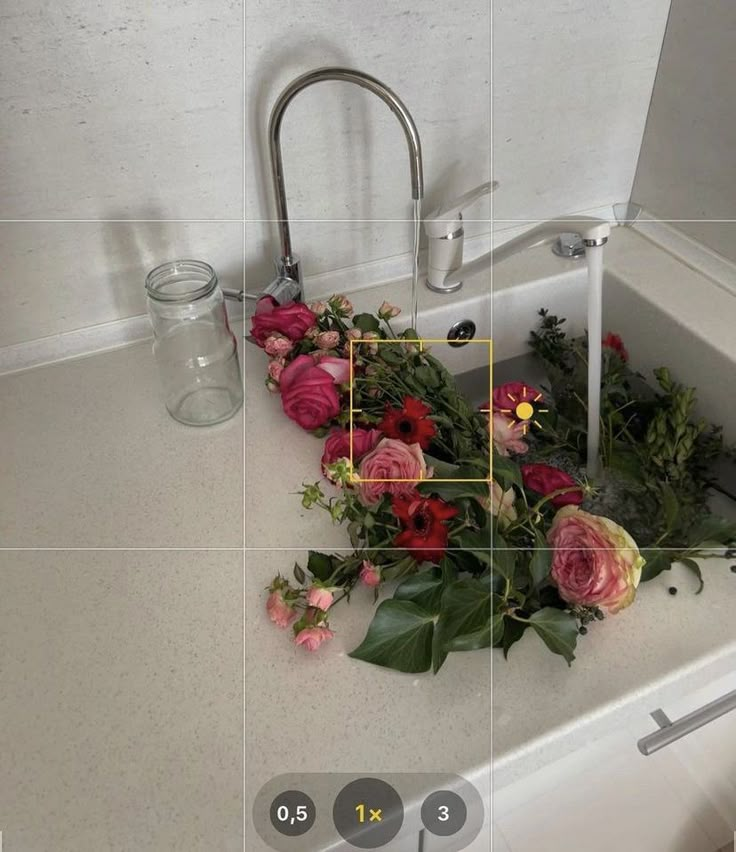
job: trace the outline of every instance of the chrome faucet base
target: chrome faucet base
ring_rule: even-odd
[[[442,286],[430,283],[429,279],[425,279],[426,287],[430,290],[437,293],[447,294],[457,292],[462,288],[463,284],[462,280],[454,282],[445,282]]]

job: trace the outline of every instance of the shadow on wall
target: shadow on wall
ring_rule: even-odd
[[[238,238],[236,247],[217,239],[218,223],[183,222],[162,220],[163,211],[154,205],[137,210],[134,219],[124,217],[117,211],[107,212],[106,218],[114,221],[104,221],[102,233],[103,251],[106,262],[106,280],[99,282],[99,286],[106,286],[117,318],[126,318],[146,313],[145,278],[149,271],[159,264],[176,259],[187,258],[205,261],[215,269],[221,286],[241,290],[243,285],[243,266],[240,239],[243,225],[229,223],[218,227],[231,229]],[[237,248],[237,257],[232,251]]]

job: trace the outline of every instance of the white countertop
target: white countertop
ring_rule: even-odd
[[[208,619],[227,632],[245,630],[246,772],[248,802],[273,775],[296,771],[451,771],[487,784],[492,725],[497,787],[579,746],[635,715],[648,712],[685,688],[693,689],[736,664],[736,637],[731,620],[736,578],[720,560],[708,563],[706,589],[698,598],[689,593],[690,579],[664,576],[642,588],[636,605],[580,638],[578,657],[571,670],[530,635],[512,648],[508,663],[499,653],[453,654],[437,677],[404,675],[350,660],[345,654],[359,643],[372,616],[371,595],[361,590],[331,619],[337,637],[313,656],[297,648],[265,618],[265,587],[276,572],[288,573],[309,548],[347,547],[347,535],[321,512],[303,510],[296,492],[303,482],[318,479],[321,444],[282,415],[279,400],[262,386],[266,356],[250,343],[240,348],[246,384],[245,410],[228,423],[201,431],[175,423],[161,405],[149,343],[0,377],[0,481],[0,541],[5,548],[165,548],[172,566],[189,565],[190,579],[179,597],[169,580],[170,605],[161,607],[163,622],[183,642],[194,624],[193,642]],[[179,673],[195,687],[211,656],[219,678],[210,695],[205,715],[215,726],[233,710],[243,672],[232,653],[224,664],[218,647],[206,644],[192,651],[197,664]],[[46,611],[71,605],[69,597],[56,592],[48,599],[37,574],[49,568],[49,551],[19,552],[0,550],[0,569],[15,580],[10,593],[37,598]],[[54,675],[29,661],[21,647],[34,640],[33,609],[27,602],[28,633],[4,636],[11,675],[26,678],[35,700],[42,703],[59,688]],[[614,232],[606,262],[622,266],[634,250],[647,260],[649,278],[657,278],[657,254],[665,267],[673,261],[632,232]],[[189,596],[220,582],[211,567],[245,556],[244,589],[230,584],[200,615]],[[497,273],[499,286],[549,266],[546,256],[531,251],[529,259]],[[130,580],[143,585],[130,594],[161,594],[160,564]],[[677,293],[711,284],[679,263],[678,279],[667,284]],[[152,633],[147,647],[152,667],[167,665],[159,641],[173,642],[166,630]],[[109,643],[109,654],[118,647],[132,673],[139,666],[141,649]],[[100,571],[115,569],[121,556],[101,549],[93,556]],[[121,719],[112,740],[133,749],[135,735]],[[356,302],[372,306],[393,290],[391,286],[362,293]],[[13,715],[22,714],[29,692],[3,697]],[[26,758],[0,733],[0,751],[20,765]],[[59,715],[53,721],[59,738],[79,722]],[[58,662],[71,679],[80,661],[69,653]],[[196,727],[205,717],[197,706],[190,721]],[[77,562],[66,553],[62,562],[73,573]],[[674,599],[665,590],[673,583],[681,588]],[[192,547],[213,551],[197,559]],[[32,784],[17,794],[34,797]],[[233,732],[233,751],[243,747]],[[254,836],[246,848],[259,849]]]

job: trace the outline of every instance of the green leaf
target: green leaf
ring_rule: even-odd
[[[465,497],[470,497],[487,499],[489,495],[488,483],[479,477],[474,482],[435,482],[431,479],[422,482],[416,487],[422,494],[436,494],[444,500],[450,502]],[[459,478],[475,478],[476,473],[473,469],[468,477],[467,469],[464,476],[462,469],[453,474]]]
[[[433,617],[411,601],[391,600],[382,601],[377,609],[364,640],[349,656],[361,660],[407,673],[427,672],[432,664],[432,643],[434,631],[434,621]]]
[[[704,581],[700,567],[696,561],[688,557],[680,557],[678,561],[680,562],[692,572],[693,572],[699,581],[699,585],[696,594],[700,594],[704,587]]]
[[[448,644],[456,637],[478,631],[488,626],[491,616],[491,590],[488,584],[476,579],[463,579],[450,584],[443,593],[439,618],[437,622],[433,658],[434,672],[438,671],[446,656]]]
[[[555,608],[547,607],[534,613],[529,619],[530,625],[553,653],[563,656],[569,666],[575,658],[574,652],[578,635],[577,620],[570,614]]]
[[[333,564],[332,559],[329,555],[315,551],[309,551],[307,570],[317,579],[324,582],[330,578],[333,572]]]
[[[414,602],[426,612],[434,615],[440,612],[440,604],[445,585],[443,578],[433,569],[429,569],[409,577],[396,588],[394,595],[394,600],[406,600]]]
[[[459,466],[439,459],[425,452],[424,456],[427,466],[434,468],[434,477],[443,479],[456,478],[456,472],[459,468]]]
[[[716,515],[709,515],[694,527],[694,528],[688,532],[687,536],[690,541],[689,550],[694,549],[707,542],[712,542],[722,544],[726,544],[732,541],[736,536],[736,522],[730,521]]]
[[[508,653],[513,644],[519,641],[528,627],[528,622],[523,622],[509,618],[505,618],[502,646],[505,659],[508,657]]]
[[[680,513],[680,506],[676,495],[669,483],[663,482],[661,485],[661,489],[663,504],[663,509],[666,526],[668,531],[674,530]]]
[[[513,484],[522,489],[522,480],[519,466],[510,459],[494,454],[492,458],[492,478],[507,489]]]
[[[494,538],[491,553],[491,563],[493,571],[501,576],[510,582],[513,582],[516,560],[519,551],[508,548],[504,539],[497,534]]]
[[[642,569],[641,582],[647,582],[658,576],[662,571],[671,569],[672,557],[668,551],[653,550],[642,550],[641,555],[645,558],[646,562]]]
[[[480,561],[489,566],[492,566],[491,538],[489,529],[478,531],[468,529],[464,529],[457,535],[453,537],[453,542],[456,542],[462,549],[470,552]]]
[[[474,633],[463,634],[455,637],[444,645],[444,650],[451,652],[460,652],[477,650],[491,646],[492,638],[492,622],[490,621],[485,625]],[[493,617],[493,628],[495,631],[495,622],[496,616]],[[503,618],[501,615],[501,622]]]
[[[552,550],[542,535],[538,532],[535,533],[536,542],[534,551],[529,566],[533,587],[535,588],[541,585],[548,577],[551,571],[552,559]]]
[[[432,389],[438,388],[441,382],[437,371],[428,366],[422,365],[414,368],[414,376],[419,382],[427,388]]]
[[[380,326],[379,320],[374,315],[367,313],[362,313],[354,316],[353,321],[354,327],[359,328],[362,332],[366,332],[370,331],[374,332],[379,330]]]
[[[492,642],[493,646],[498,646],[502,641],[504,634],[504,617],[503,613],[495,613],[492,618]]]

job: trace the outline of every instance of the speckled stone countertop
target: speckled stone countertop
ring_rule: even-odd
[[[265,356],[249,343],[240,348],[246,387],[244,411],[228,423],[201,431],[175,424],[161,404],[150,346],[146,343],[0,378],[0,544],[0,668],[11,689],[2,689],[0,743],[5,777],[0,785],[0,822],[9,849],[13,832],[29,839],[23,849],[125,849],[143,799],[147,814],[133,834],[137,848],[235,849],[242,847],[243,753],[246,814],[261,785],[282,772],[458,772],[488,790],[492,752],[498,787],[657,707],[665,700],[706,682],[736,665],[736,639],[731,616],[736,577],[722,560],[708,562],[706,592],[695,598],[690,577],[667,576],[644,587],[638,604],[580,641],[578,659],[571,670],[530,635],[513,647],[508,663],[498,653],[453,654],[437,677],[403,675],[352,661],[346,654],[360,641],[372,615],[371,594],[360,590],[333,620],[336,638],[314,656],[302,651],[264,617],[264,588],[276,572],[288,573],[309,548],[346,547],[348,538],[322,513],[303,510],[296,490],[319,476],[320,443],[287,420],[263,385]],[[606,262],[622,268],[637,251],[656,285],[656,255],[674,262],[634,233],[614,234]],[[530,257],[495,274],[500,288],[542,273],[548,258],[531,251]],[[356,297],[359,307],[374,307],[397,290],[391,284]],[[246,816],[246,849],[262,848]],[[679,264],[678,294],[696,274]],[[180,847],[166,843],[187,833],[194,839]],[[484,285],[470,283],[464,296],[476,297]],[[50,843],[55,824],[67,843]],[[673,581],[682,588],[674,599],[666,591]]]

